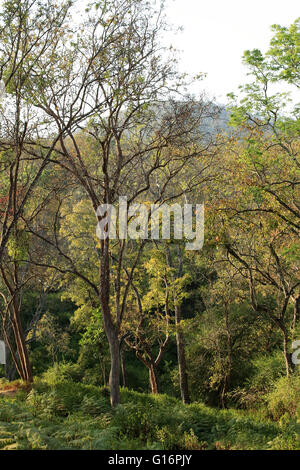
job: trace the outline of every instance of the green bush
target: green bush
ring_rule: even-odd
[[[104,390],[96,387],[80,384],[70,381],[65,381],[53,383],[51,379],[50,386],[44,381],[38,382],[29,394],[27,398],[27,402],[36,416],[39,414],[50,416],[66,416],[71,413],[81,411],[87,414],[95,415],[110,410],[109,401]]]
[[[266,395],[266,399],[269,413],[274,420],[278,420],[285,415],[287,415],[292,418],[297,417],[300,421],[300,375],[297,374],[290,377],[283,377],[277,381],[274,387],[273,391]]]
[[[66,381],[70,380],[76,382],[80,382],[83,376],[79,365],[71,363],[56,363],[46,371],[42,376],[42,377],[49,385],[53,385],[62,381]]]
[[[274,388],[276,381],[286,373],[282,351],[278,350],[269,355],[260,355],[252,361],[249,368],[252,371],[242,387],[236,388],[231,394],[232,399],[237,403],[238,407],[249,409],[258,409],[265,405],[265,394]]]

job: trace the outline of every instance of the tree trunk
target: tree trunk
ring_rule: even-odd
[[[22,361],[24,365],[25,373],[25,381],[29,383],[33,383],[33,374],[31,365],[29,357],[28,349],[26,344],[24,334],[23,336],[23,331],[20,331],[20,340],[22,357]]]
[[[21,379],[26,382],[31,383],[33,382],[33,376],[32,369],[29,357],[28,348],[20,314],[21,299],[20,294],[20,290],[18,287],[18,266],[15,262],[14,271],[14,286],[11,285],[3,269],[1,269],[1,273],[6,286],[10,294],[11,298],[9,305],[9,326],[3,324],[3,332],[5,341],[10,352],[18,373]],[[13,339],[11,342],[10,334],[12,328],[12,335]]]
[[[225,302],[225,327],[227,338],[227,345],[228,363],[226,371],[225,369],[225,374],[222,391],[221,396],[221,404],[222,408],[226,408],[226,395],[228,391],[230,385],[232,372],[232,338],[231,334],[229,318],[228,306]]]
[[[18,354],[21,367],[22,375],[22,380],[29,383],[33,383],[33,376],[32,369],[30,361],[24,332],[18,308],[16,307],[14,310],[14,319],[12,323],[17,349]]]
[[[27,346],[24,332],[22,324],[20,317],[18,308],[14,304],[12,313],[13,317],[11,324],[13,334],[14,343],[10,340],[9,335],[5,330],[4,333],[7,346],[9,349],[18,374],[22,380],[29,383],[33,383],[33,375]]]
[[[297,322],[300,318],[300,295],[294,299],[294,313],[292,327],[292,333],[294,333],[296,328],[296,324]]]
[[[188,380],[186,368],[185,346],[184,341],[184,335],[182,331],[180,323],[181,319],[181,310],[179,306],[175,305],[175,312],[176,334],[177,352],[179,372],[180,386],[181,396],[183,403],[190,403],[190,399],[188,385]]]
[[[100,303],[101,303],[105,332],[108,340],[110,353],[111,365],[109,380],[110,390],[110,398],[111,406],[114,407],[120,403],[120,348],[118,334],[118,327],[113,322],[110,307],[110,278],[109,255],[109,242],[108,239],[102,241],[101,248],[100,286]]]
[[[158,394],[159,392],[159,386],[157,372],[156,368],[154,364],[151,364],[149,368],[149,380],[152,394]]]
[[[109,331],[106,330],[109,344],[111,363],[110,374],[109,378],[110,394],[110,398],[111,406],[114,407],[120,403],[120,374],[121,370],[120,365],[120,359],[119,342],[117,333],[113,330]]]
[[[122,377],[122,381],[123,387],[127,388],[128,386],[127,377],[126,364],[125,355],[122,347],[121,346],[120,355],[121,365]]]
[[[292,362],[292,354],[288,352],[288,343],[289,339],[287,331],[285,327],[284,326],[280,329],[282,329],[283,337],[283,352],[285,361],[286,369],[286,374],[288,378],[290,374],[294,369],[294,365]]]

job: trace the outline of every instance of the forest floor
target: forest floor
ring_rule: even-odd
[[[166,395],[152,395],[134,392],[123,389],[121,393],[122,404],[112,410],[109,403],[108,389],[68,381],[64,381],[50,384],[42,380],[37,380],[31,391],[13,386],[4,388],[0,397],[0,450],[29,449],[65,449],[136,450],[141,449],[164,450],[208,450],[212,449],[225,450],[237,450],[274,449],[285,450],[300,449],[300,439],[299,424],[294,419],[287,422],[275,422],[265,417],[262,413],[237,410],[220,410],[211,408],[199,403],[184,405],[178,400]]]

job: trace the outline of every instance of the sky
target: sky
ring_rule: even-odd
[[[202,82],[200,88],[191,90],[195,92],[205,90],[211,98],[215,98],[217,102],[226,104],[226,93],[237,92],[238,86],[247,82],[247,68],[241,63],[244,50],[257,48],[266,51],[272,35],[270,27],[273,23],[288,26],[300,16],[300,0],[165,0],[168,21],[176,27],[183,26],[183,31],[176,34],[168,34],[167,41],[181,51],[179,65],[180,71],[195,75],[201,72],[207,74],[207,78]],[[83,10],[88,0],[79,0],[79,4]],[[282,91],[291,91],[287,86],[282,85]],[[80,19],[78,12],[72,20]],[[295,97],[296,92],[292,91],[292,96]],[[4,0],[0,0],[1,5]]]
[[[244,50],[257,48],[266,52],[272,33],[269,27],[273,24],[279,24],[283,26],[288,26],[300,16],[300,0],[295,0],[167,0],[167,16],[170,22],[178,26],[182,24],[184,31],[170,36],[173,45],[181,51],[179,66],[180,70],[194,74],[201,72],[207,73],[207,77],[203,83],[202,88],[206,90],[211,97],[215,97],[218,102],[226,104],[226,94],[232,91],[236,92],[239,85],[247,81],[247,68],[241,63]]]

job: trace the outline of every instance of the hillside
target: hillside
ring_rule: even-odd
[[[294,420],[287,420],[288,411],[285,415],[285,419],[276,422],[265,416],[263,411],[254,413],[234,410],[217,410],[198,403],[183,405],[180,401],[165,395],[150,395],[122,389],[121,396],[122,404],[115,409],[110,408],[108,389],[74,383],[70,381],[54,381],[50,384],[49,380],[37,380],[30,392],[20,389],[15,396],[0,396],[0,450],[17,450],[34,449],[53,450],[57,449],[90,450],[213,450],[300,449],[300,425]],[[273,412],[276,407],[273,402]]]

